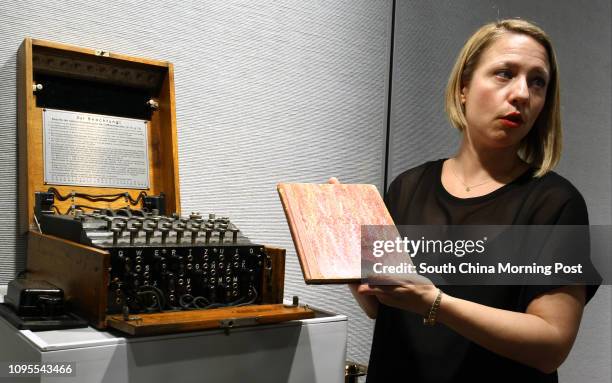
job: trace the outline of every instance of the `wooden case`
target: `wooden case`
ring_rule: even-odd
[[[254,313],[254,320],[243,319],[248,315],[231,307],[207,310],[139,315],[138,321],[107,315],[106,311],[108,294],[110,258],[108,251],[40,233],[34,220],[35,192],[45,191],[52,186],[64,195],[73,191],[91,194],[129,193],[135,199],[142,189],[52,185],[44,182],[43,143],[43,109],[56,101],[47,97],[44,103],[41,91],[34,86],[42,81],[69,84],[76,97],[64,101],[73,106],[72,111],[126,116],[147,114],[148,130],[149,188],[146,193],[153,195],[165,193],[166,215],[180,212],[180,204],[173,68],[170,62],[131,57],[102,50],[89,49],[41,40],[26,38],[19,49],[17,78],[18,108],[20,231],[28,235],[27,260],[28,278],[46,280],[64,289],[68,305],[97,328],[114,327],[133,335],[188,331],[216,327],[231,327],[242,324],[248,325],[303,318],[315,316],[312,311],[303,307],[286,307],[282,306],[284,275],[284,250],[266,247],[274,271],[264,283],[263,304],[255,310],[241,310]],[[120,99],[101,103],[88,103],[89,91],[96,92],[98,88],[112,89]],[[156,108],[150,108],[145,102],[132,104],[121,99],[122,95],[132,93],[143,95],[157,103]],[[123,201],[111,202],[94,202],[98,208],[121,208]],[[62,212],[71,205],[69,201],[55,201]],[[234,321],[233,315],[241,318]]]

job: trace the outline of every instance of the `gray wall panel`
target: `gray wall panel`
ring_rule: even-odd
[[[0,55],[0,107],[0,244],[0,285],[13,278],[16,271],[24,267],[24,257],[16,257],[15,254],[23,254],[25,250],[25,241],[17,236],[16,222],[17,218],[17,157],[16,106],[16,98],[15,94],[16,80],[15,76],[16,66],[16,50]],[[0,34],[0,39],[5,35]]]
[[[492,1],[488,0],[421,2],[398,0],[396,10],[392,95],[389,171],[389,182],[402,171],[428,160],[454,155],[460,137],[447,120],[444,112],[443,97],[449,73],[463,43],[480,25],[499,18],[519,17],[536,22],[551,35],[556,48],[560,69],[565,143],[563,157],[557,171],[572,181],[583,194],[587,202],[591,222],[595,224],[610,224],[612,220],[612,167],[611,92],[612,88],[611,65],[611,3],[605,0],[584,2],[561,1]],[[578,339],[568,359],[560,370],[560,381],[574,382],[579,381],[610,382],[611,314],[610,286],[602,286],[592,302],[587,306]]]
[[[275,188],[277,182],[324,182],[333,174],[343,181],[373,183],[382,186],[384,148],[390,16],[389,3],[371,4],[364,2],[334,8],[304,5],[291,12],[281,8],[285,15],[279,16],[275,7],[259,7],[257,22],[249,20],[252,8],[236,15],[246,23],[234,26],[230,48],[217,44],[207,44],[195,53],[200,59],[197,70],[186,70],[187,76],[177,80],[177,89],[182,89],[185,97],[177,92],[177,105],[183,117],[179,138],[180,149],[182,203],[184,211],[211,211],[234,218],[242,229],[255,240],[288,248],[285,291],[287,297],[298,294],[303,302],[349,314],[349,353],[356,359],[367,362],[371,332],[371,325],[358,310],[345,286],[306,288]],[[221,32],[212,32],[208,36],[213,40],[222,39]],[[187,120],[193,126],[184,129]],[[279,24],[275,19],[286,19]]]
[[[16,126],[15,83],[16,51],[23,38],[28,36],[174,62],[181,190],[183,212],[198,211],[230,216],[254,241],[288,248],[285,296],[299,295],[302,302],[349,315],[349,355],[363,362],[367,362],[372,325],[359,310],[345,286],[307,287],[304,283],[275,187],[279,181],[324,182],[332,175],[346,182],[372,183],[382,187],[383,179],[391,20],[391,0],[285,1],[148,1],[94,2],[79,0],[45,3],[30,1],[0,2],[0,148],[1,152],[0,209],[0,283],[5,283],[23,265],[23,243],[16,238]]]

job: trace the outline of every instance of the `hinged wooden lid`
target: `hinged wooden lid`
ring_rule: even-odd
[[[91,49],[34,39],[26,38],[19,49],[17,62],[19,165],[20,230],[25,233],[34,222],[34,193],[54,187],[65,196],[72,192],[94,194],[111,194],[128,192],[135,200],[142,189],[55,185],[44,182],[43,141],[43,108],[39,104],[34,86],[38,80],[51,78],[55,81],[70,83],[77,94],[72,96],[72,105],[80,97],[87,98],[91,96],[86,89],[110,88],[112,95],[134,92],[151,96],[157,107],[147,112],[148,131],[149,189],[145,190],[148,195],[165,194],[167,214],[180,211],[178,159],[173,69],[172,64],[167,62],[127,56],[100,49]],[[131,105],[118,105],[117,101],[108,99],[108,105],[103,101],[91,110],[86,110],[94,104],[84,106],[85,110],[66,109],[72,111],[104,114],[98,110],[121,109],[121,114],[130,114]],[[126,206],[122,199],[115,202],[89,202],[93,206],[103,208],[114,208]],[[66,211],[71,204],[70,200],[62,202],[55,201],[61,212]],[[47,94],[46,102],[53,104],[54,99]],[[146,108],[138,103],[135,108]]]

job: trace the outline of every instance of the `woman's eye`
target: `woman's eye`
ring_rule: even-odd
[[[543,88],[546,87],[546,81],[545,79],[540,77],[537,77],[532,80],[532,84],[537,87]]]
[[[507,79],[511,79],[513,76],[512,72],[510,70],[504,69],[506,70],[499,70],[496,72],[496,76],[502,78]]]

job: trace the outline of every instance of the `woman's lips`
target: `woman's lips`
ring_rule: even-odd
[[[504,118],[500,119],[500,120],[503,125],[509,128],[516,128],[520,127],[521,123],[521,122],[508,119]]]
[[[516,112],[514,112],[506,115],[500,118],[500,120],[504,126],[511,128],[518,128],[523,123],[523,119],[520,113]]]

